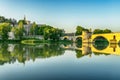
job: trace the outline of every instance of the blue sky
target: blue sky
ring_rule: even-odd
[[[111,29],[116,32],[120,31],[118,28],[119,28],[120,24],[120,0],[0,0],[0,15],[4,16],[8,18],[14,18],[18,20],[21,19],[26,15],[27,19],[32,20],[30,21],[35,21],[40,24],[46,24],[60,28],[64,28],[67,32],[75,32],[75,29],[77,25],[80,25],[87,28],[91,28],[93,29],[98,28],[103,29],[107,28]]]

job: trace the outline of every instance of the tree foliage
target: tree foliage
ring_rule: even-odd
[[[82,35],[82,31],[88,31],[90,30],[83,28],[85,27],[80,26],[77,26],[76,31],[76,35]]]
[[[54,56],[58,56],[63,55],[65,50],[58,45],[48,45],[46,44],[41,46],[43,47],[35,47],[35,46],[33,47],[25,45],[19,44],[15,44],[12,52],[7,49],[9,48],[8,44],[0,44],[0,56],[1,54],[0,59],[0,65],[4,65],[2,64],[6,63],[10,62],[8,63],[13,63],[17,61],[20,63],[24,63],[29,60],[26,58],[30,57],[29,61],[30,60],[36,61],[35,60],[35,59],[40,58],[46,58],[44,59],[49,58]],[[29,55],[26,53],[29,52]]]
[[[31,26],[30,31],[31,35],[37,35],[38,31],[38,25],[35,24],[37,23],[33,22],[32,27]]]
[[[28,23],[24,20],[20,20],[19,19],[18,24],[21,23],[23,23],[25,25]]]
[[[17,25],[17,20],[13,19],[10,18],[10,19],[3,17],[5,16],[0,16],[0,23],[9,23],[14,26],[15,26],[16,23]]]
[[[21,21],[18,25],[18,26],[12,28],[11,31],[14,32],[16,38],[18,39],[22,39],[23,35],[25,31],[23,25],[23,23]]]
[[[64,30],[52,27],[53,26],[45,25],[40,25],[42,26],[38,27],[38,33],[39,35],[43,35],[45,40],[51,39],[52,40],[59,40],[62,35],[64,34]]]
[[[107,33],[111,33],[112,31],[108,29],[103,30],[99,29],[95,29],[93,32],[93,34],[98,34]]]
[[[9,23],[3,23],[1,24],[0,25],[0,33],[3,40],[7,40],[8,38],[8,32],[10,32],[11,28],[11,27]]]

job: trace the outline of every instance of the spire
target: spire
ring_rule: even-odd
[[[24,21],[26,21],[26,16],[24,14]]]

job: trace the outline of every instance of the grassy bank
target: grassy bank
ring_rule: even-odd
[[[45,43],[44,44],[46,43],[53,44],[71,44],[72,42],[73,41],[65,40],[54,41],[52,40],[42,40],[34,39],[31,39],[27,40],[22,40],[21,43],[24,44],[33,45]]]

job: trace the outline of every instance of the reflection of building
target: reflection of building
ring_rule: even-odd
[[[8,50],[9,52],[13,52],[14,50],[15,45],[11,44],[8,44]]]

